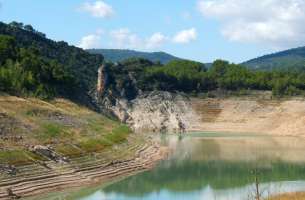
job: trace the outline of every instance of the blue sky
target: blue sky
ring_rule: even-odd
[[[304,24],[305,17],[304,0],[262,0],[258,1],[242,0],[158,0],[151,1],[137,0],[106,0],[102,1],[88,0],[0,0],[1,6],[0,15],[1,21],[10,22],[14,20],[33,25],[36,30],[46,33],[49,38],[59,41],[64,40],[71,44],[85,48],[124,48],[148,51],[164,51],[183,58],[207,62],[220,58],[234,62],[238,62],[283,49],[305,45],[304,35],[305,31]]]

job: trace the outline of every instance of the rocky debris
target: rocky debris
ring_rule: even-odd
[[[23,136],[2,136],[1,135],[0,140],[7,141],[19,142],[23,140]]]
[[[65,163],[69,162],[69,159],[58,154],[52,149],[53,148],[49,146],[35,145],[37,146],[33,146],[29,147],[29,150],[34,153],[38,154],[45,157],[58,163]]]
[[[0,172],[5,173],[11,175],[16,175],[17,171],[16,167],[12,165],[0,165]]]

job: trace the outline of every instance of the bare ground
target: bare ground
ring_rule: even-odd
[[[265,133],[274,135],[289,136],[305,136],[305,100],[261,100],[259,99],[255,100],[251,99],[231,98],[229,99],[192,99],[191,102],[193,110],[198,114],[200,120],[194,120],[195,123],[188,129],[191,131],[212,131],[231,132],[254,133]]]

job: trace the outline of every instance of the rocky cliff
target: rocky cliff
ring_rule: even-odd
[[[123,75],[118,76],[119,71],[124,70],[124,66],[116,65],[110,66],[104,65],[98,69],[97,87],[95,93],[96,104],[102,113],[114,117],[127,124],[136,132],[160,132],[164,133],[171,132],[182,132],[192,129],[191,125],[197,124],[199,122],[199,118],[194,111],[190,103],[190,99],[185,95],[181,93],[168,92],[164,91],[156,91],[144,92],[137,86],[139,85],[135,73],[130,72]]]
[[[102,85],[98,84],[96,99],[97,104],[102,112],[115,117],[122,122],[127,124],[136,132],[165,132],[204,131],[237,132],[260,133],[267,133],[281,135],[305,135],[304,129],[305,103],[304,99],[294,100],[271,100],[271,94],[259,93],[253,96],[235,97],[223,97],[208,99],[190,98],[182,93],[159,91],[144,92],[139,89],[134,73],[127,73],[122,76],[107,78],[107,68],[101,71],[99,78]],[[122,70],[124,66],[114,66],[114,70],[119,68]]]
[[[115,98],[108,96],[103,98],[100,102],[101,107],[108,112],[118,118],[121,122],[126,123],[136,132],[150,132],[173,133],[183,132],[192,128],[195,124],[199,123],[200,120],[196,113],[192,108],[190,100],[187,96],[180,94],[156,91],[139,94],[135,99],[129,101],[123,98]]]

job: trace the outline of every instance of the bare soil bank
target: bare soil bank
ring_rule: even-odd
[[[194,118],[194,123],[191,123],[187,130],[192,131],[210,131],[233,132],[256,133],[266,133],[274,135],[289,136],[305,136],[305,101],[301,99],[287,100],[272,100],[250,99],[235,98],[221,99],[203,99],[193,98],[191,101],[192,110],[196,113],[198,118]]]
[[[184,94],[155,91],[141,95],[129,102],[119,99],[115,106],[106,106],[108,110],[113,112],[114,115],[123,122],[126,123],[136,132],[174,133],[188,131],[204,131],[227,132],[258,133],[266,133],[274,135],[297,136],[305,136],[305,99],[301,98],[274,100],[270,94],[265,92],[239,97],[209,98],[191,98]]]

